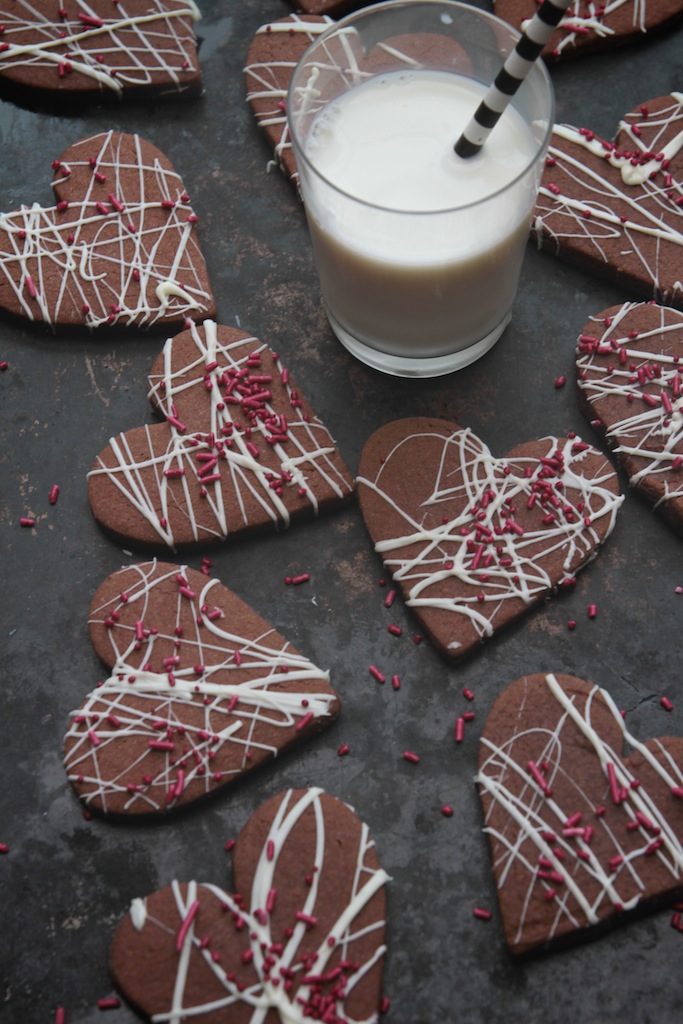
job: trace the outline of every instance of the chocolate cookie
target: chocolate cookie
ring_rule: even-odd
[[[93,596],[88,624],[94,649],[111,672],[72,714],[65,740],[65,765],[70,784],[89,808],[111,815],[162,814],[210,795],[330,724],[341,708],[327,674],[314,666],[254,611],[216,579],[184,566],[150,561],[122,569],[108,578]]]
[[[603,433],[632,484],[679,533],[683,531],[683,312],[654,304],[625,303],[605,310],[589,320],[579,337],[577,349],[577,380],[581,407],[593,426]]]
[[[0,311],[17,318],[57,326],[99,328],[109,325],[138,326],[181,324],[189,317],[201,319],[215,313],[215,305],[196,229],[197,218],[181,178],[163,153],[139,136],[110,131],[75,142],[53,163],[55,204],[47,208],[34,204],[0,216]]]
[[[480,792],[506,943],[514,955],[594,933],[607,924],[626,921],[630,912],[650,908],[678,897],[683,891],[683,738],[670,736],[642,743],[627,732],[621,715],[608,694],[594,684],[565,675],[541,674],[522,677],[506,689],[495,702],[482,735],[477,783]],[[624,757],[625,741],[633,751]]]
[[[480,643],[525,613],[593,559],[613,527],[621,501],[616,474],[602,454],[578,438],[547,437],[518,446],[502,458],[496,458],[472,431],[447,421],[427,418],[409,418],[387,424],[370,437],[362,453],[357,483],[363,517],[376,549],[422,627],[445,658],[458,661],[479,647]]]
[[[648,34],[671,27],[683,14],[683,3],[679,0],[660,0],[645,2],[638,0],[608,0],[599,4],[592,0],[572,0],[567,11],[562,17],[559,27],[543,51],[543,58],[551,62],[565,57],[606,50],[641,40]],[[535,14],[538,5],[532,0],[494,0],[494,13],[522,32],[526,22]]]
[[[298,186],[298,170],[289,132],[286,105],[289,86],[296,65],[311,43],[334,23],[331,18],[297,14],[262,25],[258,30],[248,51],[245,69],[247,97],[259,126],[263,129],[274,156],[274,163]],[[360,83],[368,72],[377,73],[388,67],[395,70],[397,58],[409,69],[418,67],[423,56],[427,54],[432,65],[437,59],[445,69],[467,73],[471,70],[471,61],[464,49],[453,40],[430,32],[416,32],[387,39],[365,54],[354,32],[346,34],[336,44],[338,51],[328,50],[335,58],[329,62],[334,72],[324,79],[320,75],[316,82],[317,96],[327,96],[326,89],[337,95],[340,79],[337,68],[344,68],[341,80],[346,88],[348,81]]]
[[[654,299],[681,308],[683,301],[683,94],[678,93],[648,101],[624,117],[615,143],[598,138],[591,129],[559,125],[554,128],[535,212],[533,229],[538,245],[573,264],[622,286],[632,298]]]
[[[54,4],[32,3],[27,0],[0,0],[0,87],[8,98],[49,97],[70,105],[76,100],[84,98],[196,95],[203,91],[193,24],[201,16],[194,0],[128,0],[121,6],[114,0],[72,0]]]
[[[139,1012],[154,1019],[191,1020],[201,1024],[220,1021],[264,1021],[287,1024],[308,1019],[332,1021],[376,1021],[380,1007],[383,965],[387,875],[382,869],[368,829],[347,806],[317,788],[281,792],[259,808],[246,823],[234,845],[234,894],[210,883],[177,883],[143,898],[137,898],[116,931],[110,950],[110,971],[116,987]]]
[[[286,102],[289,84],[294,70],[300,58],[314,39],[328,28],[334,22],[328,17],[293,14],[261,26],[257,31],[248,52],[244,71],[246,83],[247,98],[257,122],[264,132],[269,145],[273,152],[275,163],[293,183],[298,183],[298,174],[287,123]]]
[[[111,439],[89,474],[88,497],[96,521],[121,541],[174,549],[201,544],[271,526],[277,529],[300,517],[317,513],[351,498],[355,485],[331,437],[274,353],[249,334],[208,321],[169,339],[151,371],[149,397],[166,422],[137,427]]]

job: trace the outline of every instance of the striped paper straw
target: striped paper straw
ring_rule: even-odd
[[[526,77],[544,47],[551,37],[572,0],[543,0],[518,42],[514,50],[509,54],[496,78],[467,126],[455,145],[455,151],[462,159],[472,156],[480,150],[512,98]]]

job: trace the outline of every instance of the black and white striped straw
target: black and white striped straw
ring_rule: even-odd
[[[509,54],[496,78],[467,126],[455,145],[455,153],[464,159],[474,155],[480,150],[505,109],[526,77],[544,47],[551,37],[572,0],[542,0],[541,5],[527,26],[513,51]]]

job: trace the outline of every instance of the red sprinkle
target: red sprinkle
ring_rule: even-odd
[[[452,806],[445,804],[441,808],[441,814],[445,817],[452,817],[454,813],[454,810]]]
[[[106,998],[102,998],[98,1000],[97,1005],[98,1009],[102,1010],[115,1009],[120,1007],[120,1000],[115,997],[110,997]]]
[[[19,523],[20,521],[20,526],[29,528],[35,526],[35,519],[31,517],[21,517]]]
[[[342,757],[348,755],[350,751],[350,747],[346,742],[338,748],[337,752],[338,756]]]
[[[420,758],[416,753],[409,751],[405,751],[403,754],[403,758],[408,761],[414,764],[419,763]]]
[[[49,504],[53,506],[56,502],[59,494],[59,486],[55,483],[51,488],[49,494]]]
[[[4,843],[0,843],[0,854],[4,854],[8,853],[10,848],[8,844],[3,842]]]

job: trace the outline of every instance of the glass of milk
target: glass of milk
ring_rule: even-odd
[[[478,155],[462,160],[453,147],[520,35],[509,25],[480,9],[448,0],[390,0],[367,7],[332,25],[311,44],[294,71],[287,98],[288,123],[325,307],[333,332],[356,358],[379,370],[401,376],[435,376],[451,372],[476,361],[494,345],[510,321],[542,167],[554,119],[554,94],[546,68],[537,60]]]

